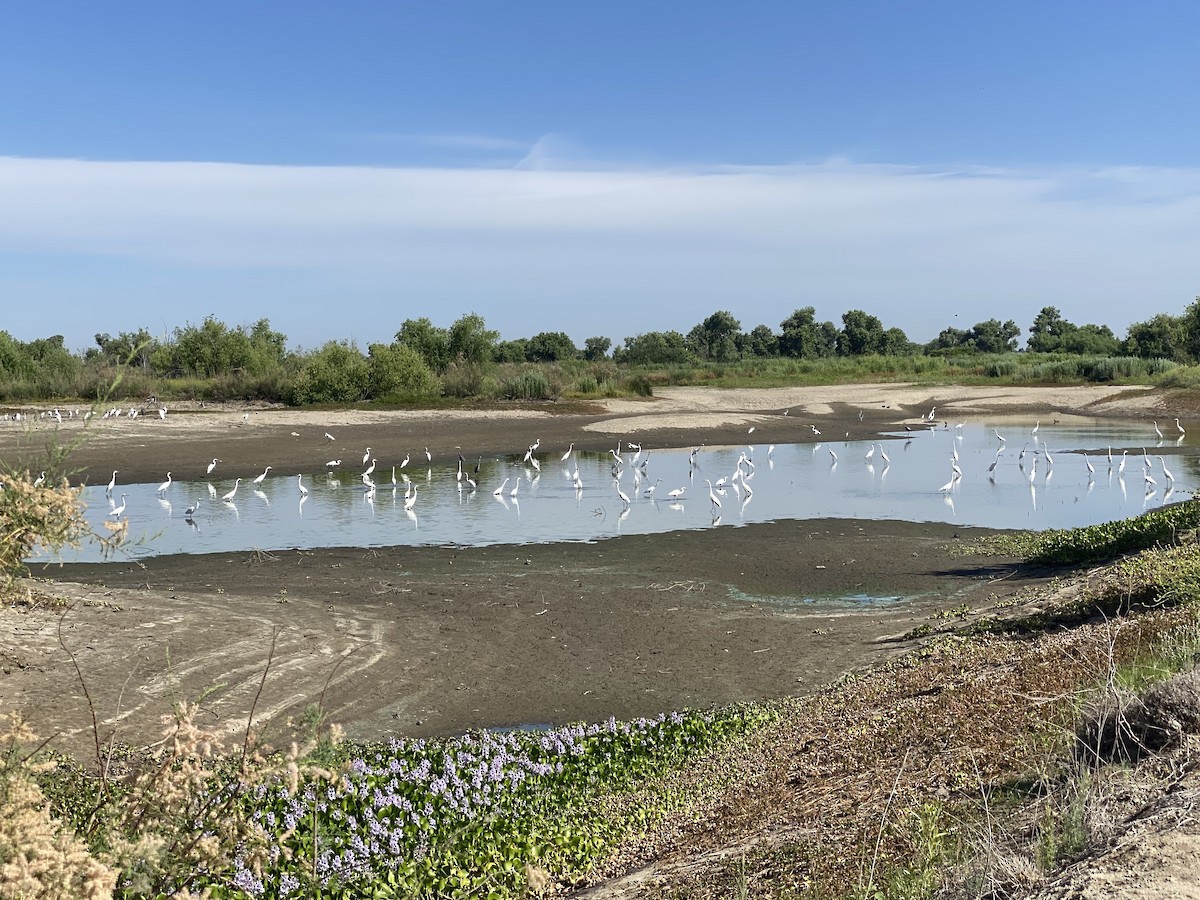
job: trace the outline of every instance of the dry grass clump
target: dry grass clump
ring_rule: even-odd
[[[38,548],[56,552],[65,547],[76,547],[86,540],[99,540],[106,549],[115,549],[125,538],[125,522],[105,523],[108,534],[97,535],[86,520],[81,500],[82,486],[73,488],[65,478],[46,478],[44,473],[36,477],[26,470],[0,472],[0,599],[12,599],[16,591],[16,580],[27,573],[25,562]]]
[[[1179,674],[1151,685],[1138,694],[1119,693],[1096,705],[1084,715],[1076,731],[1078,757],[1092,764],[1116,762],[1136,762],[1147,755],[1159,752],[1177,742],[1183,735],[1200,733],[1200,671]]]
[[[50,900],[54,898],[110,898],[118,875],[114,869],[92,856],[86,844],[68,827],[51,816],[49,803],[33,777],[36,768],[21,751],[36,738],[20,715],[0,713],[0,802],[0,898],[21,898],[25,900]]]

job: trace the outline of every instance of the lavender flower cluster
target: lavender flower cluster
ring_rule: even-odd
[[[396,895],[468,892],[474,878],[486,878],[493,889],[498,878],[520,888],[522,863],[555,854],[561,859],[572,859],[571,841],[582,829],[563,827],[571,819],[585,831],[597,798],[709,747],[721,736],[744,728],[739,715],[692,712],[664,714],[653,718],[572,725],[543,732],[481,732],[443,741],[397,740],[357,748],[338,784],[307,783],[292,797],[283,786],[264,786],[255,800],[257,821],[286,842],[275,848],[273,871],[259,878],[239,867],[232,883],[252,898],[310,896],[318,888],[337,890],[365,879],[398,885]],[[586,850],[575,854],[577,862],[585,862]]]

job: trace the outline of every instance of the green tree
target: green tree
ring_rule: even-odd
[[[854,356],[885,353],[887,345],[887,340],[881,320],[861,310],[850,310],[842,315],[843,327],[838,336],[837,345],[838,356]]]
[[[996,319],[990,319],[975,324],[967,335],[967,344],[976,351],[986,353],[1003,353],[1017,351],[1017,339],[1020,334],[1020,329],[1013,320],[1007,320],[1003,323]]]
[[[702,359],[722,362],[738,359],[737,337],[741,330],[740,322],[728,311],[719,311],[714,313],[693,328],[687,336],[686,341],[689,348]]]
[[[330,341],[305,358],[292,384],[292,403],[298,405],[317,403],[353,403],[361,401],[368,396],[371,380],[370,368],[366,359],[354,344],[344,341]]]
[[[1133,323],[1128,328],[1123,350],[1127,355],[1150,359],[1159,358],[1181,362],[1186,360],[1184,324],[1180,318],[1166,314],[1159,314],[1144,322]]]
[[[530,338],[526,346],[526,357],[529,361],[538,362],[550,362],[573,359],[579,357],[579,351],[569,336],[562,332],[542,332]]]
[[[1054,352],[1060,350],[1065,336],[1074,330],[1075,326],[1063,318],[1059,309],[1052,306],[1046,306],[1039,312],[1030,328],[1027,349],[1031,352]]]
[[[591,361],[599,361],[607,358],[608,353],[612,345],[611,338],[600,336],[586,338],[585,341],[583,355],[586,360]]]
[[[143,328],[135,332],[120,332],[115,338],[106,333],[99,333],[93,336],[98,349],[88,351],[87,358],[99,357],[105,362],[112,365],[135,365],[142,368],[149,368],[159,345],[147,329]]]
[[[423,359],[429,368],[438,373],[444,372],[451,359],[449,330],[434,326],[428,317],[404,320],[399,331],[395,336],[395,342],[415,350]]]
[[[481,365],[491,361],[499,335],[497,331],[487,329],[485,320],[476,313],[470,313],[462,316],[452,324],[449,330],[449,351],[451,359],[457,359],[477,365]]]
[[[815,319],[815,308],[810,306],[795,311],[780,324],[782,332],[778,339],[778,348],[781,355],[789,357],[810,359],[832,357],[836,351],[837,329],[832,322],[817,323]]]
[[[440,382],[419,353],[411,347],[396,343],[389,345],[376,343],[368,347],[368,390],[371,397],[378,398],[421,399],[437,396],[440,391]]]
[[[199,327],[189,324],[174,330],[172,349],[172,369],[184,374],[210,378],[218,375],[248,368],[252,361],[252,348],[249,336],[244,328],[231,329],[224,323],[209,315]]]
[[[614,361],[630,365],[660,365],[689,363],[695,361],[695,357],[688,347],[684,336],[676,330],[665,332],[649,332],[625,339],[624,347],[618,347],[614,352]]]
[[[779,339],[767,325],[757,325],[748,334],[738,335],[738,350],[743,356],[766,357],[779,356]]]
[[[502,341],[497,344],[493,353],[494,360],[499,363],[521,363],[527,361],[527,350],[528,340],[524,338]]]
[[[1073,329],[1063,337],[1061,348],[1064,352],[1083,355],[1114,356],[1120,352],[1120,343],[1108,325],[1085,324]]]

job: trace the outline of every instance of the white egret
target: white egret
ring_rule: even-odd
[[[209,495],[211,499],[217,499],[217,492],[215,487],[210,481],[206,484],[208,491]]]
[[[397,487],[398,482],[396,476],[396,465],[392,465],[391,481],[393,488]]]
[[[1169,484],[1173,484],[1174,480],[1173,474],[1170,471],[1166,466],[1162,456],[1157,456],[1162,468],[1163,473]]]
[[[536,457],[531,457],[530,461],[534,469],[540,472],[540,465]]]
[[[875,445],[871,444],[864,458],[868,461],[872,460],[875,452]]]
[[[464,477],[468,486],[471,491],[475,491],[477,488],[477,482],[468,475]]]
[[[1084,453],[1083,456],[1087,470],[1089,475],[1093,475],[1095,471],[1094,467],[1090,461],[1090,459],[1086,453]]]
[[[190,506],[185,509],[184,514],[185,519],[191,520],[198,510],[201,500],[198,498],[193,505]]]
[[[644,496],[648,497],[652,497],[659,483],[663,480],[659,477],[654,483],[644,490]]]
[[[409,464],[410,460],[411,454],[406,452],[406,456],[400,465],[400,469],[404,469]]]
[[[325,465],[328,468],[332,468],[340,466],[342,462],[341,458],[327,461]]]
[[[1024,460],[1027,450],[1029,443],[1027,440],[1025,444],[1019,454],[1019,462]]]
[[[427,457],[427,462],[432,462],[432,454],[427,446],[423,449],[425,449],[425,453]]]
[[[221,461],[215,457],[208,465],[206,469],[206,475],[211,475],[217,465]]]
[[[1107,447],[1107,459],[1108,465],[1111,469],[1113,462],[1111,446]]]
[[[890,466],[890,457],[886,453],[882,444],[879,444],[879,452],[882,459],[884,463],[885,467]]]
[[[1040,420],[1037,420],[1036,425],[1032,428],[1031,433],[1032,436],[1036,437],[1040,427]]]
[[[1053,466],[1053,459],[1050,454],[1047,442],[1042,442],[1043,450],[1043,454],[1047,462],[1048,466]]]
[[[499,487],[493,491],[493,495],[497,497],[501,497],[503,493],[505,487],[510,479],[509,477],[506,477],[500,487]]]
[[[309,492],[303,483],[302,478],[302,474],[298,474],[297,478],[299,490],[302,497],[307,496]]]
[[[953,476],[950,481],[945,484],[938,489],[941,493],[945,494],[952,491],[958,479]]]
[[[626,508],[630,507],[630,498],[623,492],[619,486],[617,488],[617,494]]]
[[[834,450],[832,448],[828,448],[828,451],[831,457],[832,463],[836,464],[838,457]]]
[[[417,493],[414,485],[414,487],[411,495],[406,497],[404,504],[404,509],[408,511],[412,510],[417,498]]]
[[[513,498],[517,497],[520,481],[521,476],[517,476],[514,485],[513,489],[509,492],[509,496]]]
[[[172,483],[171,472],[167,472],[167,480],[159,485],[155,493],[161,494],[168,490]]]
[[[1006,439],[1001,435],[999,434],[998,430],[994,429],[993,428],[993,432],[997,438],[1002,442],[1000,443],[1006,443]]]
[[[235,484],[232,490],[231,490],[222,496],[222,500],[225,502],[232,502],[236,495],[240,481],[240,477],[235,480]]]
[[[814,436],[820,436],[821,432],[816,428],[815,424],[810,424],[810,428]]]
[[[121,504],[111,510],[108,516],[115,519],[119,519],[126,509],[126,499],[127,495],[123,493],[121,496]]]
[[[1163,440],[1163,434],[1156,421],[1152,423],[1157,436],[1160,441]]]
[[[39,487],[45,482],[46,478],[46,472],[43,470],[37,478],[33,481],[33,487]]]
[[[562,454],[561,459],[562,462],[565,462],[569,460],[573,452],[573,441],[566,452]]]
[[[106,494],[111,495],[115,487],[116,481],[117,470],[114,470],[111,477],[110,481],[107,486],[106,490]]]
[[[705,478],[705,480],[709,487],[709,494],[711,503],[715,509],[721,509],[721,502],[714,491],[711,481]]]
[[[456,481],[461,482],[464,474],[463,465],[464,460],[460,453],[458,460],[458,464],[456,476]]]
[[[1180,437],[1185,436],[1185,431],[1183,427],[1182,427],[1178,418],[1174,419]]]
[[[672,500],[677,500],[681,498],[687,489],[685,485],[685,487],[678,488],[668,492],[668,497]]]
[[[253,479],[253,483],[257,485],[262,484],[267,476],[272,467],[269,464],[265,469],[263,473]]]
[[[1144,481],[1148,487],[1157,485],[1157,481],[1153,477],[1148,470],[1144,470]]]
[[[324,437],[329,441],[334,443],[335,439],[329,432],[325,432]]]
[[[365,470],[364,474],[369,475],[373,473],[376,467],[376,460],[372,457],[369,467]]]
[[[1122,450],[1122,457],[1118,467],[1118,474],[1123,474],[1124,473],[1127,461],[1127,450]]]

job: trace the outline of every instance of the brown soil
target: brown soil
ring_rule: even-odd
[[[231,737],[244,730],[249,714],[270,736],[314,702],[357,738],[455,733],[470,728],[630,717],[690,706],[804,693],[912,646],[902,635],[963,604],[977,614],[1017,599],[1045,576],[1004,561],[956,557],[953,544],[973,532],[951,526],[843,521],[804,521],[614,539],[595,544],[442,548],[340,549],[163,557],[136,564],[75,565],[34,574],[54,579],[37,587],[70,605],[0,606],[0,709],[21,708],[35,729],[62,749],[85,754],[94,744],[89,698],[101,735],[136,745],[153,742],[172,699],[204,697],[203,708]],[[70,462],[89,482],[105,481],[114,468],[128,481],[155,479],[168,470],[200,474],[210,458],[220,457],[224,477],[255,475],[268,463],[283,472],[319,472],[330,456],[357,460],[368,444],[381,464],[429,446],[435,465],[452,465],[456,458],[518,453],[539,437],[542,450],[606,449],[623,439],[654,447],[742,443],[752,425],[756,444],[814,441],[810,422],[827,434],[861,436],[919,421],[931,405],[952,422],[971,414],[1011,413],[1019,424],[1032,416],[1119,415],[1169,421],[1175,413],[1161,395],[1137,388],[1010,389],[875,385],[748,391],[670,389],[651,401],[620,401],[590,410],[416,411],[173,410],[165,417],[93,421]],[[9,463],[35,465],[45,446],[81,431],[70,419],[62,426],[0,432],[0,454]],[[835,601],[848,595],[905,595],[901,602],[862,604]]]

